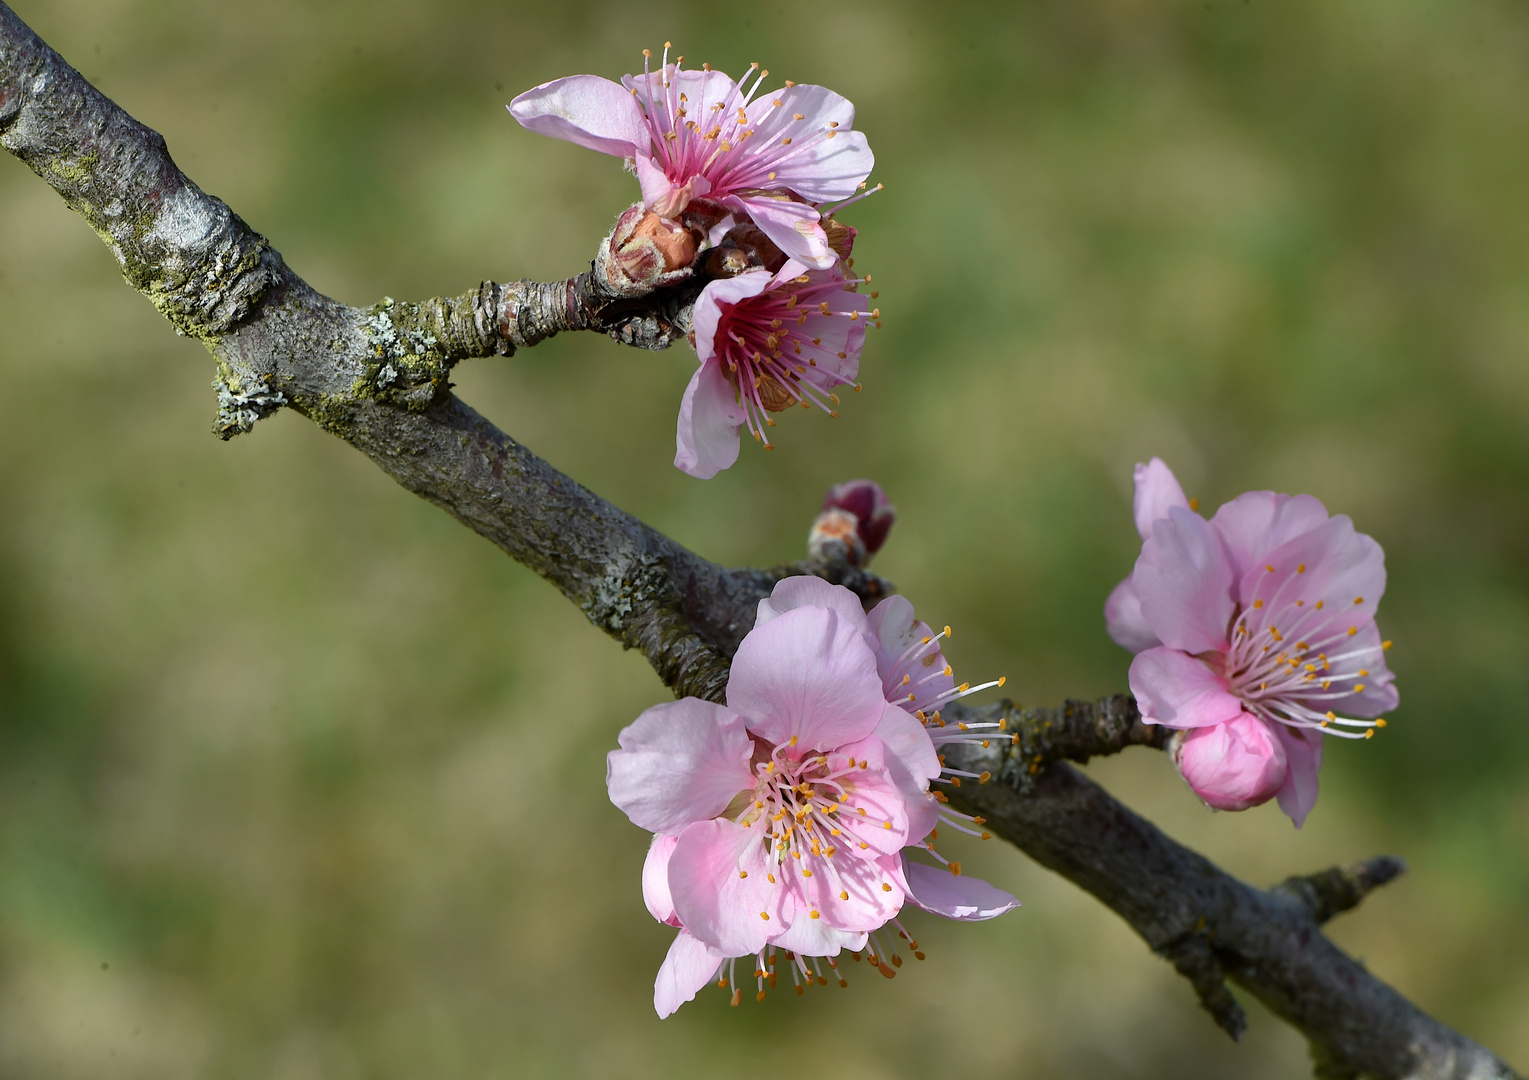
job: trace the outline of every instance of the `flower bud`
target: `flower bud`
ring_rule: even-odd
[[[610,293],[620,296],[639,296],[683,279],[688,274],[697,252],[697,238],[686,228],[636,204],[620,216],[607,242],[601,245],[595,264],[597,279]]]
[[[809,553],[815,557],[828,554],[831,545],[842,545],[847,561],[854,565],[866,563],[883,545],[895,520],[895,510],[878,484],[868,479],[860,479],[836,485],[828,490],[822,509],[809,535]]]
[[[1212,808],[1237,812],[1265,802],[1277,794],[1286,779],[1288,760],[1280,739],[1265,721],[1247,712],[1243,712],[1229,721],[1181,731],[1172,738],[1171,754],[1176,767],[1194,792]]]

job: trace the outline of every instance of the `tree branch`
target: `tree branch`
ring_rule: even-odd
[[[513,352],[564,330],[594,329],[641,347],[662,348],[683,333],[705,270],[646,297],[621,297],[602,283],[598,258],[591,271],[561,283],[486,284],[454,298],[354,309],[321,295],[289,269],[267,241],[176,169],[163,140],[93,88],[0,2],[0,142],[58,191],[108,244],[130,285],[146,295],[180,332],[203,340],[218,364],[218,435],[232,437],[280,407],[292,407],[363,452],[403,486],[440,507],[551,582],[600,628],[643,654],[674,692],[719,700],[725,689],[729,659],[753,621],[756,604],[782,576],[811,572],[848,585],[869,603],[890,586],[836,552],[768,570],[722,568],[682,547],[561,474],[450,394],[447,375],[457,360]],[[997,780],[950,790],[950,801],[987,816],[995,832],[1105,902],[1188,977],[1217,1022],[1236,1035],[1245,1020],[1224,984],[1228,978],[1254,994],[1311,1039],[1321,1076],[1512,1078],[1514,1073],[1492,1054],[1423,1014],[1326,940],[1317,925],[1399,871],[1385,860],[1289,881],[1268,893],[1243,884],[1168,838],[1064,763],[1136,745],[1161,746],[1164,732],[1143,724],[1129,697],[1049,709],[944,710],[946,719],[1003,716],[1008,737],[946,748],[953,764]]]

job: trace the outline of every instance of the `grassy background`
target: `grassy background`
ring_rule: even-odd
[[[598,3],[15,0],[20,15],[135,116],[164,133],[181,167],[232,205],[320,289],[351,303],[458,292],[482,279],[575,273],[636,187],[613,160],[520,130],[502,108],[516,91],[573,71],[619,76],[669,36],[694,60],[831,84],[855,101],[888,190],[850,213],[886,314],[841,420],[789,415],[769,456],[748,445],[737,468],[705,484],[672,470],[674,408],[694,360],[684,349],[642,356],[590,335],[459,370],[464,397],[571,475],[712,558],[741,565],[795,557],[823,488],[858,474],[880,478],[901,510],[880,564],[931,620],[956,624],[952,657],[967,678],[1007,674],[1018,698],[1037,703],[1124,689],[1127,657],[1105,638],[1100,605],[1134,558],[1129,467],[1160,453],[1208,508],[1250,487],[1315,493],[1386,546],[1392,578],[1381,614],[1404,703],[1381,739],[1331,748],[1318,808],[1299,834],[1271,805],[1239,816],[1205,812],[1157,754],[1132,753],[1089,770],[1171,833],[1258,884],[1387,850],[1407,857],[1413,873],[1332,927],[1339,941],[1427,1009],[1529,1068],[1529,676],[1529,202],[1529,9],[1508,0],[1102,0],[856,7]],[[969,866],[1022,896],[1023,911],[978,927],[914,919],[930,959],[897,979],[731,1011],[716,991],[661,1024],[650,1011],[650,981],[669,941],[639,900],[643,836],[604,800],[602,759],[621,727],[665,691],[548,587],[294,414],[225,446],[211,438],[210,361],[125,286],[100,242],[23,165],[0,157],[0,1048],[4,1078],[690,1077],[773,1059],[842,1077],[1293,1077],[1306,1070],[1301,1040],[1253,1005],[1251,1034],[1234,1046],[1199,1013],[1187,986],[1095,901],[999,845],[965,853]]]

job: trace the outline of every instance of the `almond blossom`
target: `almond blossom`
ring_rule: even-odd
[[[736,463],[742,427],[771,450],[767,431],[777,423],[770,415],[795,406],[817,407],[836,418],[840,386],[860,390],[855,381],[867,325],[879,317],[870,297],[854,290],[870,279],[846,277],[841,265],[818,271],[789,258],[775,273],[763,268],[708,283],[693,308],[693,339],[700,363],[682,397],[676,436],[676,467],[696,478],[709,478]]]
[[[875,161],[863,133],[851,130],[855,112],[851,102],[824,87],[789,82],[765,95],[757,93],[769,73],[754,63],[745,77],[737,81],[705,64],[700,71],[682,69],[679,59],[669,64],[667,42],[660,70],[651,72],[647,49],[642,76],[625,75],[620,84],[594,75],[577,75],[550,81],[516,97],[508,108],[517,121],[530,130],[630,160],[640,182],[646,207],[666,218],[677,219],[695,202],[756,223],[784,253],[806,266],[822,269],[836,261],[820,221],[818,204],[851,199],[866,179]]]
[[[1315,497],[1251,491],[1220,507],[1209,521],[1199,516],[1166,464],[1156,458],[1135,470],[1134,516],[1144,544],[1133,573],[1112,592],[1104,608],[1109,634],[1116,642],[1136,653],[1129,679],[1144,721],[1181,729],[1173,744],[1174,763],[1194,791],[1213,808],[1238,810],[1276,798],[1298,828],[1314,805],[1324,736],[1370,738],[1398,699],[1374,616],[1386,579],[1383,551],[1371,537],[1356,532],[1348,516],[1331,516]]]
[[[872,965],[890,977],[902,961],[885,928],[895,926],[918,958],[923,955],[896,917],[906,900],[952,918],[989,918],[1015,906],[1013,898],[981,881],[906,858],[903,848],[930,834],[940,813],[928,785],[942,774],[938,754],[925,726],[903,706],[887,700],[870,622],[851,592],[815,579],[787,579],[760,606],[759,619],[737,650],[722,706],[692,697],[648,709],[623,731],[607,763],[611,799],[636,825],[655,833],[643,872],[643,897],[653,917],[679,930],[655,982],[655,1009],[666,1017],[715,977],[733,988],[733,1004],[742,1000],[736,961],[746,957],[760,998],[775,981],[778,956],[785,955],[798,991],[833,976],[846,986],[836,958],[845,949],[867,952]]]

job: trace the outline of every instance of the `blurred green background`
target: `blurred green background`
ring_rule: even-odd
[[[832,85],[855,101],[888,190],[848,213],[886,316],[841,419],[788,414],[770,456],[747,444],[738,467],[704,484],[672,469],[674,410],[694,361],[687,349],[642,355],[589,335],[458,370],[462,396],[562,469],[714,560],[765,565],[797,556],[824,487],[863,474],[884,482],[901,514],[879,565],[932,621],[954,623],[953,661],[967,678],[1004,674],[1027,704],[1123,690],[1128,657],[1106,639],[1099,609],[1138,547],[1129,512],[1131,463],[1160,453],[1207,509],[1251,487],[1315,493],[1387,548],[1391,584],[1380,614],[1404,703],[1381,739],[1331,747],[1319,805],[1299,834],[1272,805],[1238,816],[1204,811],[1158,754],[1131,753],[1088,770],[1170,832],[1256,884],[1385,851],[1406,856],[1413,872],[1331,927],[1336,939],[1427,1009],[1529,1068],[1529,257],[1529,7],[1509,0],[1056,0],[1011,4],[604,4],[19,0],[16,11],[122,106],[163,133],[182,168],[260,229],[317,288],[351,303],[456,293],[481,280],[574,274],[637,186],[612,159],[522,131],[502,107],[520,89],[575,71],[619,77],[669,37],[694,61]],[[645,914],[637,884],[646,838],[604,800],[603,759],[621,726],[666,693],[643,663],[595,631],[553,590],[298,416],[284,413],[227,446],[211,438],[210,359],[122,283],[109,252],[39,179],[7,155],[0,164],[0,1074],[8,1078],[706,1077],[774,1060],[838,1077],[1295,1077],[1308,1072],[1301,1039],[1250,1002],[1252,1032],[1235,1046],[1199,1012],[1188,987],[1097,902],[995,842],[964,857],[1027,906],[989,925],[912,920],[930,959],[899,976],[733,1010],[715,991],[659,1023],[649,995],[670,935]]]

